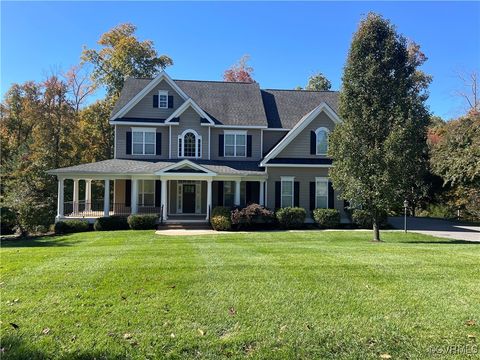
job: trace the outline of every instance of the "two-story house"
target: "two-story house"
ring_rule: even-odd
[[[48,171],[58,177],[58,209],[57,220],[68,217],[93,219],[100,216],[123,215],[139,213],[158,213],[164,221],[207,221],[214,206],[244,205],[253,202],[272,208],[295,206],[305,207],[308,213],[315,208],[336,208],[343,212],[343,201],[338,198],[329,181],[328,172],[333,163],[327,156],[329,134],[340,120],[337,114],[338,93],[327,91],[309,91],[261,89],[257,83],[236,83],[213,81],[174,80],[164,72],[152,79],[128,78],[112,113],[110,121],[115,133],[114,159]],[[73,201],[64,202],[64,180],[73,180]],[[103,199],[92,199],[92,185],[97,181],[103,181]]]

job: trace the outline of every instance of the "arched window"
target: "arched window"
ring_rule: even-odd
[[[200,135],[194,130],[189,129],[184,131],[178,138],[178,157],[201,158],[201,142],[202,140]]]
[[[319,128],[315,131],[316,139],[316,154],[319,155],[326,155],[328,150],[328,144],[329,130],[325,128],[321,127],[323,128]]]

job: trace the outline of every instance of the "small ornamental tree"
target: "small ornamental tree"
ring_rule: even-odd
[[[430,120],[424,102],[427,97],[426,89],[431,78],[417,69],[427,58],[420,52],[418,44],[408,44],[405,38],[399,35],[392,24],[377,14],[370,13],[361,22],[358,30],[353,38],[343,76],[343,81],[339,102],[339,112],[343,121],[331,134],[329,151],[335,164],[330,173],[335,188],[341,190],[343,198],[359,205],[371,215],[374,233],[373,240],[380,241],[379,225],[380,215],[391,208],[401,206],[404,199],[421,186],[427,166],[426,129]]]

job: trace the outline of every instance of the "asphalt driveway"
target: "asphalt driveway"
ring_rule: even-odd
[[[463,225],[459,223],[440,219],[413,217],[407,217],[407,231],[409,231],[451,239],[460,240],[480,242],[480,226]],[[389,217],[389,223],[397,229],[404,229],[404,217]]]

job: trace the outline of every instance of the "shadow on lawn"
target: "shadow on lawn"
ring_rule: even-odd
[[[0,242],[2,248],[12,248],[35,247],[53,247],[70,246],[75,245],[83,241],[81,240],[77,240],[73,241],[69,237],[73,234],[66,235],[62,235],[46,234],[48,235],[35,236],[31,236],[11,238],[2,238]]]
[[[117,353],[112,353],[97,351],[74,350],[60,354],[57,354],[38,349],[29,341],[25,341],[18,336],[11,335],[2,336],[2,346],[1,358],[4,359],[49,359],[53,358],[77,360],[106,359],[125,359],[125,354]]]

